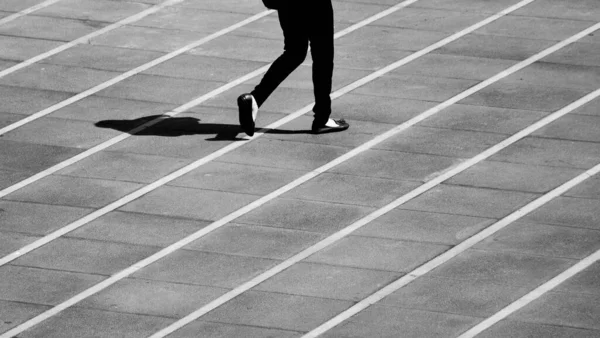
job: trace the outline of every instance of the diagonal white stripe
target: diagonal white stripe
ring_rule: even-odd
[[[5,24],[18,18],[34,12],[49,6],[62,0],[48,0],[41,3],[18,12],[10,15],[1,19],[0,20],[0,25]]]

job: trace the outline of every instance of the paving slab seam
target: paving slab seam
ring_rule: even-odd
[[[63,51],[80,44],[85,44],[89,42],[89,40],[108,32],[137,21],[160,10],[184,1],[186,0],[169,0],[159,4],[157,4],[143,11],[102,28],[98,30],[66,43],[51,50],[24,61],[16,65],[1,71],[0,72],[0,78],[40,61],[48,58]]]
[[[39,173],[0,191],[0,198],[52,174],[60,170],[128,138],[133,135],[142,131],[168,118],[173,117],[194,107],[232,88],[266,72],[270,66],[270,63],[229,83],[176,108],[170,112],[166,113],[155,119],[147,122],[129,131],[91,148],[69,159],[55,165]],[[337,39],[365,26],[381,18],[391,14],[419,0],[407,0],[377,14],[370,17],[335,34],[333,39]],[[68,105],[72,99],[78,97],[76,96],[37,113],[46,115],[63,107],[58,107],[58,105]],[[12,126],[0,129],[0,137],[6,131]],[[270,14],[270,10],[257,15],[265,14],[263,16]],[[14,124],[15,128],[20,126],[18,122]],[[28,122],[26,117],[23,124]],[[56,107],[53,111],[49,109]]]
[[[388,132],[322,167],[306,175],[235,212],[176,243],[114,275],[108,279],[66,301],[52,309],[41,314],[17,327],[13,331],[23,331],[35,325],[109,286],[117,281],[154,262],[227,223],[245,213],[256,208],[279,195],[313,178],[330,168],[351,158],[375,145],[451,105],[498,80],[525,67],[536,60],[559,49],[575,40],[576,36],[552,47],[506,70],[495,77],[456,96],[444,103],[431,109],[393,130]],[[113,210],[134,200],[180,176],[195,169],[205,163],[243,145],[245,143],[235,143],[201,159],[194,163],[175,172],[170,175],[92,213],[46,237],[44,241],[37,242],[1,259],[0,266],[5,264],[93,220]],[[501,17],[530,3],[535,0],[524,0],[517,4],[430,46],[414,54],[379,70],[374,73],[343,88],[332,94],[332,99],[339,97],[379,77],[384,74],[461,37],[494,21]],[[266,127],[275,128],[308,112],[311,108],[312,104]],[[262,134],[258,133],[255,138]]]
[[[128,71],[120,75],[102,83],[38,112],[30,115],[23,119],[0,129],[0,136],[5,134],[10,131],[14,130],[28,123],[50,114],[58,110],[92,95],[111,86],[142,72],[182,54],[190,50],[200,46],[219,37],[227,34],[243,26],[258,20],[263,17],[269,15],[273,11],[264,11],[219,31],[209,35],[199,40],[193,42],[177,50],[164,55],[160,57]],[[3,72],[0,72],[0,77],[2,77]],[[150,74],[150,76],[162,76]],[[182,0],[172,0],[175,1],[184,1]]]
[[[63,0],[48,0],[41,3],[22,10],[16,13],[10,15],[1,19],[0,20],[0,25],[7,23],[21,17],[39,10],[49,6]]]
[[[424,275],[502,229],[552,200],[600,171],[600,164],[583,173],[531,202],[453,247],[449,250],[416,268],[403,277],[386,286],[330,320],[306,334],[303,338],[317,337],[333,328],[365,309]],[[536,130],[571,112],[571,111],[600,96],[600,89],[591,93],[518,133],[501,143],[503,149]],[[469,166],[462,166],[441,178],[432,181],[443,181],[465,170],[471,166],[496,153],[498,147],[494,146],[468,162]],[[387,212],[407,202],[408,198],[402,197],[385,208]],[[375,218],[368,216],[356,222],[361,226],[382,215],[378,213]],[[411,199],[417,196],[411,192],[406,195],[415,195]],[[478,159],[476,163],[472,163],[474,159]],[[429,182],[423,186],[431,184]],[[598,251],[595,255],[600,254]]]
[[[534,124],[484,152],[442,175],[424,184],[393,202],[321,241],[291,258],[238,287],[230,293],[222,296],[173,324],[151,336],[150,338],[157,338],[166,336],[197,319],[216,308],[300,261],[349,235],[363,226],[438,185],[450,178],[480,162],[528,135],[538,129],[552,122],[600,95],[600,89],[592,93]],[[315,337],[337,325],[351,316],[361,311],[372,304],[372,299],[358,303],[347,311],[329,321],[316,329],[315,333],[310,333],[305,337]],[[426,273],[433,262],[441,264],[440,257],[448,257],[447,253],[443,254],[431,261],[407,274],[398,281],[404,285]],[[475,237],[470,238],[446,252],[451,254],[457,251],[456,248],[462,248],[466,242]],[[382,298],[384,293],[391,289],[389,286],[374,295]],[[394,288],[400,283],[394,282],[391,287]],[[493,225],[478,234],[484,234],[487,229],[491,229]],[[500,224],[501,221],[494,224]],[[328,163],[325,167],[329,167]]]
[[[546,293],[552,290],[578,273],[584,270],[596,262],[600,260],[600,249],[580,261],[571,267],[512,303],[462,334],[457,338],[467,338],[474,337],[481,333],[520,309],[544,295]],[[600,164],[592,170],[597,174],[600,170]]]

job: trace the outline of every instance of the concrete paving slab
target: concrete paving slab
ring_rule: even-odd
[[[169,52],[174,51],[204,37],[209,34],[188,31],[163,29],[131,26],[123,26],[101,35],[90,40],[89,44],[97,45],[137,49],[160,52]]]
[[[102,96],[165,103],[181,104],[186,103],[206,92],[219,87],[224,83],[212,81],[203,81],[151,75],[137,74],[119,83],[98,92],[97,95]]]
[[[120,281],[106,289],[79,303],[78,307],[98,309],[102,310],[163,317],[181,318],[192,312],[199,307],[218,297],[228,290],[211,287],[135,279],[128,278]]]
[[[482,34],[515,37],[526,37],[532,39],[538,39],[560,41],[568,38],[593,25],[593,22],[589,22],[577,20],[539,18],[528,16],[524,16],[509,15],[503,17],[488,25],[479,29],[477,33]]]
[[[172,216],[204,220],[216,220],[250,203],[259,197],[255,195],[243,194],[239,194],[216,191],[175,187],[167,187],[163,186],[140,198],[122,207],[121,210],[151,214],[155,215]]]
[[[141,187],[143,185],[129,182],[118,182],[106,180],[60,176],[52,175],[38,181],[35,185],[29,185],[7,196],[8,200],[80,207],[90,207],[97,208],[102,207],[112,202]]]
[[[262,39],[283,40],[283,33],[279,21],[278,16],[276,10],[273,14],[263,17],[260,19],[252,22],[231,32],[230,34],[242,37],[260,38]],[[338,30],[337,24],[339,23],[335,23],[336,30]]]
[[[121,133],[111,130],[97,128],[92,123],[85,121],[79,121],[48,117],[31,122],[2,136],[5,140],[50,145],[83,149],[91,148],[107,139],[114,137]]]
[[[599,163],[600,155],[600,149],[596,143],[590,142],[584,142],[543,138],[530,137],[519,141],[489,158],[493,161],[499,161],[537,165],[542,165],[573,168],[588,169]]]
[[[282,141],[278,140],[261,138],[231,152],[221,157],[221,161],[250,165],[264,166],[278,168],[301,170],[312,170],[344,154],[347,150],[346,148],[323,145],[318,145],[301,142]]]
[[[573,197],[587,198],[592,199],[600,199],[600,177],[596,175],[587,180],[584,184],[581,184],[573,188],[565,193],[564,196]]]
[[[523,321],[538,323],[544,323],[572,327],[600,330],[600,323],[598,323],[596,314],[600,312],[600,295],[568,293],[550,292],[536,300],[523,309],[508,317],[510,319],[517,319]]]
[[[433,8],[419,8],[419,2],[413,5],[391,14],[375,22],[375,25],[387,26],[429,31],[436,31],[454,33],[485,19],[487,15],[483,13],[474,13],[435,9]]]
[[[151,183],[186,165],[189,161],[175,158],[118,152],[104,151],[95,154],[82,160],[59,171],[58,174],[64,176],[71,176],[85,178],[93,178],[116,181],[121,181],[141,183]]]
[[[566,2],[558,0],[541,0],[530,4],[516,11],[514,15],[521,15],[530,16],[563,18],[568,19],[597,21],[598,16],[600,13],[596,3],[592,0],[578,0]]]
[[[33,242],[40,237],[20,233],[12,232],[0,231],[0,258],[10,254],[15,251]]]
[[[188,31],[203,32],[214,32],[220,30],[244,20],[248,18],[248,15],[228,12],[211,11],[192,8],[188,7],[170,6],[145,17],[131,25],[135,26]]]
[[[12,264],[23,266],[35,267],[48,269],[87,273],[102,275],[111,275],[157,252],[161,248],[155,247],[127,244],[113,243],[102,241],[96,241],[71,238],[59,238],[13,261]],[[75,291],[73,288],[68,290]]]
[[[120,72],[125,72],[158,58],[164,55],[164,53],[157,52],[105,46],[97,46],[85,44],[86,45],[77,45],[62,52],[54,55],[44,60],[44,63],[63,65]]]
[[[574,111],[574,114],[587,115],[591,115],[596,116],[600,115],[600,99],[595,99],[579,108]]]
[[[440,128],[447,128],[457,130],[463,130],[483,132],[508,134],[512,135],[521,130],[526,126],[538,121],[548,114],[544,112],[503,108],[490,107],[470,105],[455,104],[445,109],[442,113],[433,116],[421,122],[420,125],[429,127]]]
[[[479,187],[537,193],[545,193],[566,182],[576,176],[583,172],[579,170],[567,168],[542,166],[489,161],[482,161],[450,179],[447,183],[459,185]]]
[[[382,77],[360,87],[353,91],[354,93],[371,95],[412,99],[441,102],[446,100],[467,89],[477,83],[477,81],[470,80],[420,76],[414,75],[399,75],[401,74]]]
[[[35,171],[16,171],[0,170],[0,189],[4,189],[13,185],[35,174]]]
[[[483,2],[476,0],[458,0],[449,3],[443,0],[422,0],[413,6],[439,9],[455,11],[468,12],[496,13],[506,8],[519,2],[515,0],[505,0],[495,1],[492,3]]]
[[[242,216],[235,221],[238,222],[276,227],[309,231],[328,234],[339,230],[343,228],[362,217],[366,216],[372,209],[364,207],[308,201],[294,200],[277,198],[254,210]],[[294,210],[293,214],[289,210]]]
[[[582,259],[591,254],[600,248],[600,231],[567,227],[563,227],[540,224],[518,222],[513,224],[479,243],[474,247],[484,250],[507,252],[518,252],[527,254],[578,259]]]
[[[331,172],[349,175],[362,176],[387,179],[417,181],[424,181],[432,178],[461,162],[461,160],[456,158],[422,154],[375,150],[369,150],[354,158],[353,160],[346,162],[332,169]]]
[[[558,120],[534,133],[533,135],[543,137],[580,141],[596,142],[596,143],[600,142],[600,116],[568,115]]]
[[[0,94],[3,98],[2,105],[2,111],[6,113],[25,115],[30,115],[61,101],[73,96],[73,93],[62,92],[51,90],[40,90],[0,85]]]
[[[166,62],[151,68],[143,73],[149,74],[210,81],[218,81],[227,82],[232,81],[263,66],[263,62],[256,62],[212,57],[183,54],[172,59]]]
[[[150,7],[150,6],[139,2],[119,1],[69,0],[61,0],[60,2],[36,11],[35,15],[67,18],[74,19],[99,21],[108,22],[115,22],[138,13]]]
[[[497,59],[516,60],[521,61],[555,44],[555,41],[508,37],[490,35],[476,34],[472,33],[448,44],[436,50],[437,53],[475,57]]]
[[[119,75],[119,73],[75,67],[44,64],[36,64],[8,75],[0,79],[0,84],[21,87],[36,89],[78,93],[83,91]]]
[[[490,218],[500,218],[505,216],[539,196],[538,195],[529,193],[479,188],[473,188],[442,184],[430,190],[401,206],[402,209],[416,210],[454,214],[470,216],[476,216]]]
[[[529,288],[516,285],[508,285],[487,280],[459,280],[447,278],[436,278],[423,276],[381,300],[382,305],[454,314],[477,317],[487,317],[493,315],[507,305],[529,292]]]
[[[237,13],[246,13],[253,14],[258,13],[262,11],[267,10],[261,2],[242,0],[232,0],[225,3],[219,0],[186,0],[176,5],[178,6],[211,10],[225,10]]]
[[[586,89],[591,91],[600,87],[600,67],[592,66],[569,65],[556,63],[537,62],[516,73],[511,75],[504,79],[507,82],[536,84],[546,86],[553,86],[569,88]]]
[[[391,72],[393,74],[410,74],[422,76],[430,76],[461,79],[484,80],[491,77],[515,64],[515,61],[509,60],[474,57],[458,55],[442,54],[427,54]]]
[[[77,291],[91,286],[105,279],[104,276],[71,272],[6,265],[0,268],[0,284],[3,286],[0,289],[0,296],[3,300],[46,305],[56,305],[74,295]]]
[[[539,223],[561,225],[591,229],[596,230],[600,230],[600,225],[599,221],[600,215],[598,211],[600,207],[600,201],[596,200],[588,199],[565,197],[558,197],[545,205],[526,216],[523,220]]]
[[[405,338],[420,338],[424,337],[439,338],[458,335],[472,326],[480,319],[476,318],[449,314],[408,309],[403,309],[377,305],[373,305],[362,312],[352,317],[343,323],[322,335],[322,337],[332,338],[337,337],[368,337],[389,338],[396,337],[400,334]]]
[[[436,105],[435,102],[395,98],[384,98],[377,96],[349,93],[333,101],[332,106],[334,112],[350,120],[386,123],[398,125]]]
[[[446,37],[445,33],[421,30],[415,30],[402,28],[378,26],[365,26],[359,30],[355,31],[336,40],[335,45],[353,45],[360,44],[366,47],[378,50],[384,50],[393,51],[397,50],[404,51],[414,51],[422,49]],[[378,39],[373,39],[374,35]]]
[[[301,333],[293,331],[288,331],[244,325],[217,323],[199,321],[195,321],[169,335],[173,338],[189,338],[201,336],[207,338],[227,338],[234,337],[257,338],[271,338],[276,337],[285,338],[300,337]]]
[[[277,168],[261,167],[231,163],[219,162],[211,162],[169,183],[169,185],[173,186],[197,188],[249,194],[265,195],[271,192],[301,176],[305,172]]]
[[[340,312],[351,306],[352,302],[337,300],[262,292],[251,291],[243,294],[207,314],[205,320],[218,322],[251,325],[262,327],[303,331],[308,331]]]
[[[542,283],[557,275],[575,263],[575,260],[548,257],[524,255],[525,254],[510,252],[492,252],[470,249],[455,257],[450,261],[432,271],[429,276],[436,277],[443,277],[461,280],[502,283],[507,285],[524,286],[531,288],[536,287]]]
[[[387,50],[383,48],[378,49],[371,46],[365,46],[361,44],[349,44],[345,45],[335,45],[335,57],[334,59],[335,67],[339,67],[355,69],[365,69],[374,71],[395,62],[412,54],[410,51],[392,50]]]
[[[114,98],[104,97],[92,95],[85,98],[52,113],[52,117],[97,122],[106,120],[125,119],[134,119],[146,116],[160,115],[170,111],[177,105],[172,104]]]
[[[175,320],[162,317],[156,317],[86,309],[66,309],[66,310],[34,327],[31,329],[19,334],[20,337],[29,338],[75,338],[86,337],[109,338],[119,337],[126,338],[137,338],[146,337],[171,324]]]
[[[0,226],[2,230],[33,234],[43,235],[55,230],[91,212],[91,209],[61,206],[53,206],[42,204],[5,201],[0,201],[0,207],[2,218],[2,222]]]
[[[226,35],[209,42],[188,52],[190,54],[234,59],[251,61],[266,62],[273,62],[283,51],[283,43],[282,39],[271,39],[253,38],[245,36]]]
[[[581,338],[591,338],[598,337],[600,333],[599,331],[575,328],[563,326],[521,322],[516,320],[503,320],[478,335],[480,338],[500,338],[504,337],[523,338],[560,338],[564,337]]]
[[[107,23],[89,20],[76,20],[59,18],[55,18],[39,16],[23,16],[18,20],[14,20],[0,26],[0,34],[4,35],[63,41],[71,41],[91,33],[108,25]]]
[[[493,223],[493,219],[437,213],[406,210],[393,210],[388,213],[380,217],[357,230],[354,234],[362,236],[421,242],[426,242],[450,245],[457,244]]]
[[[542,61],[546,62],[588,66],[600,66],[600,62],[597,57],[600,46],[597,44],[581,42],[575,42],[550,55],[546,56]]]
[[[1,60],[0,63],[0,70],[4,70],[9,68],[17,64],[17,62],[15,61],[7,61]]]
[[[596,262],[589,267],[582,271],[577,274],[564,282],[555,289],[557,291],[572,292],[586,294],[600,294],[600,273],[599,275],[600,267],[600,263]]]
[[[507,108],[553,112],[562,108],[588,94],[592,90],[586,89],[581,89],[560,87],[556,87],[528,84],[512,83],[505,79],[483,89],[459,102],[462,104]]]
[[[332,1],[334,12],[334,19],[339,22],[346,22],[353,23],[361,21],[381,12],[387,9],[388,6],[376,4],[360,3],[355,3],[344,1]]]
[[[400,196],[419,186],[419,183],[407,181],[392,180],[337,174],[324,173],[281,196],[285,197],[346,204],[376,207],[381,207],[391,202]]]
[[[0,128],[2,128],[12,124],[22,119],[24,117],[21,115],[8,113],[4,113],[0,112]]]
[[[300,263],[291,267],[279,274],[258,285],[255,289],[259,291],[278,292],[276,293],[299,295],[323,298],[356,301],[361,300],[401,276],[399,273],[342,267],[310,263]]]
[[[288,258],[322,239],[323,235],[309,232],[286,229],[257,226],[233,224],[229,224],[185,246],[189,250],[195,250],[218,253],[282,260]]]
[[[326,264],[360,268],[400,272],[408,272],[450,248],[445,245],[426,243],[420,243],[379,238],[352,236],[348,236],[316,253],[306,259],[307,262],[321,263]]]
[[[0,9],[12,12],[17,12],[39,4],[40,3],[44,1],[45,0],[7,0],[2,2],[2,4],[0,4]]]
[[[26,320],[39,314],[50,308],[49,306],[36,305],[18,302],[0,301],[0,322],[0,332],[5,332],[14,327],[26,321]]]
[[[75,148],[45,145],[41,145],[29,143],[4,140],[0,140],[0,169],[12,171],[23,171],[27,172],[36,171],[42,171],[48,167],[78,154],[81,150]]]
[[[412,127],[373,147],[375,149],[426,154],[466,158],[474,156],[505,139],[505,135],[490,133],[423,127]]]
[[[136,272],[133,277],[162,281],[209,286],[224,288],[234,288],[263,271],[272,267],[279,262],[269,259],[255,258],[185,250],[180,250],[157,262]]]
[[[123,243],[127,243],[145,246],[152,246],[165,247],[201,229],[209,222],[172,217],[161,217],[161,216],[113,211],[71,232],[66,237]]]

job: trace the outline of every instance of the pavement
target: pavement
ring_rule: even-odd
[[[61,337],[419,337],[600,337],[600,58],[600,7],[597,0],[334,0],[336,24],[333,117],[344,117],[352,127],[343,133],[310,135],[312,92],[310,55],[260,109],[255,137],[247,137],[238,126],[236,96],[251,90],[284,46],[276,12],[266,11],[260,0],[2,0],[0,12],[0,338]]]

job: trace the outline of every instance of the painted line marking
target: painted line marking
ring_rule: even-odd
[[[0,129],[0,136],[18,128],[28,123],[50,114],[58,110],[83,99],[137,74],[147,70],[199,46],[235,30],[243,26],[258,20],[274,11],[268,10],[255,15],[251,17],[194,42],[187,45],[177,50],[164,55],[154,60],[130,70],[120,75],[102,83],[38,112],[30,115],[12,124]],[[176,0],[177,2],[183,0]]]
[[[509,305],[498,312],[459,336],[458,338],[469,338],[474,337],[530,303],[561,284],[578,273],[584,270],[599,260],[600,260],[600,249],[594,253],[588,256],[573,266],[514,302]],[[600,164],[594,168],[596,173],[600,170]]]
[[[130,137],[130,136],[150,127],[166,118],[173,117],[210,99],[255,77],[266,72],[270,66],[269,64],[243,76],[204,95],[174,109],[173,111],[166,113],[154,120],[149,121],[142,125],[128,132],[115,137],[71,158],[49,168],[41,172],[0,191],[0,199],[9,194],[67,167]],[[368,18],[339,32],[334,35],[334,39],[338,39],[383,17],[391,14],[419,0],[407,0]],[[0,136],[4,130],[0,129]],[[30,121],[24,121],[25,124]]]
[[[386,139],[381,136],[316,170],[308,173],[302,177],[246,206],[197,232],[177,242],[149,257],[112,276],[106,280],[84,291],[64,302],[13,329],[14,332],[21,332],[56,314],[86,298],[96,293],[152,263],[183,247],[210,232],[217,229],[223,225],[256,208],[289,190],[318,175],[320,170],[324,171],[351,158],[375,145],[375,141],[381,142]],[[237,143],[224,148],[192,164],[188,167],[179,170],[164,179],[173,180],[176,174],[180,176],[200,166],[205,161],[215,157],[220,153],[228,152],[227,148],[235,149],[243,144]],[[514,66],[503,72],[505,77],[511,73],[507,70],[514,72],[533,62],[537,58],[545,57],[545,52],[540,52],[529,59],[521,62],[522,67]],[[410,123],[414,124],[423,119],[417,117],[394,129],[398,133],[407,128]],[[502,12],[505,15],[521,7],[535,0],[526,0]],[[271,128],[284,123],[283,119],[266,127]],[[305,108],[293,114],[299,116],[303,114],[307,108],[310,109],[310,105]],[[145,194],[147,189],[141,189],[133,194]],[[389,138],[396,133],[384,133]],[[582,37],[589,29],[577,35]],[[500,13],[492,17],[501,18]],[[455,40],[454,35],[447,39]],[[130,195],[125,198],[137,198]],[[551,46],[547,51],[554,50]],[[354,84],[363,82],[359,80]],[[151,185],[158,184],[160,180]]]
[[[230,144],[130,194],[102,208],[97,210],[66,226],[33,242],[10,254],[0,258],[0,267],[15,259],[28,253],[110,212],[207,163],[236,149],[245,144],[239,142]],[[450,105],[533,62],[536,57],[543,58],[546,54],[542,51],[534,56],[508,69],[494,77],[494,81],[485,81],[425,112],[397,127],[368,142],[362,147],[356,148],[340,158],[344,161],[382,141],[431,116]],[[409,62],[465,35],[481,27],[481,22],[469,27],[420,51],[416,52],[337,91],[331,95],[333,100]],[[210,96],[216,91],[223,92],[236,83],[269,66],[265,66],[258,70],[182,106],[178,107],[177,112],[186,110]],[[303,108],[265,127],[269,129],[274,129],[310,111],[312,103]],[[524,0],[517,4],[482,21],[487,24],[536,0]],[[131,131],[132,134],[157,123],[164,119],[174,115],[165,114],[154,120],[148,122]],[[110,140],[115,143],[132,135],[125,133]],[[252,139],[255,139],[265,134],[259,131]],[[406,4],[415,2],[417,0],[409,0]],[[579,34],[583,36],[589,29]],[[100,145],[91,149],[102,147]],[[468,95],[461,95],[468,92]]]
[[[7,23],[14,20],[18,18],[34,12],[49,6],[62,0],[48,0],[39,4],[20,11],[11,15],[8,16],[1,19],[0,20],[0,25]]]
[[[64,44],[51,50],[17,64],[4,70],[0,71],[0,78],[47,58],[79,44],[84,44],[89,43],[89,40],[115,29],[130,24],[139,20],[162,9],[184,1],[185,0],[169,0],[165,2],[151,7],[141,12],[109,25],[103,28]]]
[[[598,172],[600,168],[600,164],[547,193],[462,242],[447,251],[415,269],[387,286],[383,288],[306,334],[302,338],[310,338],[317,337],[387,296],[450,260],[468,249],[560,195]],[[514,135],[504,141],[437,178],[427,183],[386,206],[352,225],[353,231],[416,197],[440,183],[450,178],[503,149],[517,141],[594,99],[600,96],[600,88]]]

